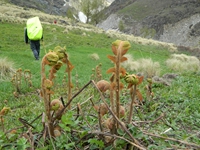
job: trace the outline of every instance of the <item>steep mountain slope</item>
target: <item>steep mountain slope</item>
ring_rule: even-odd
[[[65,2],[64,0],[36,0],[32,1],[34,0],[8,0],[8,2],[9,2],[16,5],[27,8],[31,8],[36,9],[49,14],[60,15],[64,14],[65,13],[66,13],[63,9]]]
[[[200,33],[200,21],[199,23],[200,17],[200,0],[183,0],[179,1],[169,0],[117,0],[111,4],[110,7],[104,10],[105,17],[106,19],[97,26],[106,30],[111,29],[121,30],[123,33],[133,34],[136,36],[141,36],[147,38],[151,38],[162,41],[167,42],[173,43],[177,45],[196,47],[199,47]]]
[[[80,0],[33,0],[7,0],[8,2],[13,4],[19,6],[27,8],[30,8],[39,10],[48,14],[59,15],[67,16],[66,15],[67,11],[69,7],[75,7],[73,8],[77,9],[77,5],[78,5]],[[115,0],[106,0],[105,3],[106,6],[108,6]],[[77,11],[79,11],[78,9]]]

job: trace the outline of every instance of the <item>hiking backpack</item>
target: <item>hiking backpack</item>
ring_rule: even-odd
[[[39,19],[39,17],[34,17],[29,19],[28,18],[26,26],[27,28],[27,34],[29,39],[32,40],[40,40],[42,38],[43,30],[41,23]]]

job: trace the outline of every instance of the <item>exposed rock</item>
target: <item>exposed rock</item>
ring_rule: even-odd
[[[173,43],[179,46],[194,47],[199,47],[200,33],[200,25],[199,27],[200,21],[200,14],[195,14],[176,23],[172,24],[168,24],[164,25],[164,29],[162,34],[161,34],[159,39],[160,41],[169,42]]]
[[[113,29],[117,30],[118,28],[118,26],[120,19],[116,14],[112,14],[105,20],[107,21],[102,22],[102,23],[97,25],[97,27],[101,27],[99,28],[103,27],[104,30],[108,30]]]
[[[170,73],[166,73],[168,74],[164,74],[162,77],[156,76],[155,76],[152,78],[153,82],[154,83],[163,85],[168,86],[170,86],[173,79],[176,79],[178,76],[178,74]]]
[[[174,79],[178,77],[178,74],[172,73],[167,73],[162,76],[165,80],[166,79],[169,80]]]
[[[104,10],[104,14],[108,18],[98,24],[98,28],[99,27],[108,31],[108,27],[112,29],[119,29],[116,26],[121,20],[124,24],[124,28],[122,32],[124,32],[128,34],[132,34],[136,36],[142,36],[140,37],[150,38],[161,41],[165,42],[172,43],[179,46],[194,47],[200,47],[199,43],[200,37],[200,0],[181,0],[177,1],[171,0],[117,0],[111,4],[108,8]],[[117,23],[113,23],[114,20]]]

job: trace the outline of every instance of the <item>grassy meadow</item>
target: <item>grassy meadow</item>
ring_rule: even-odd
[[[168,47],[161,44],[157,44],[155,40],[149,44],[143,44],[146,39],[141,39],[139,43],[127,38],[131,46],[127,53],[134,63],[124,68],[131,74],[142,74],[145,78],[139,88],[143,96],[143,103],[134,107],[132,127],[130,129],[133,133],[134,137],[140,141],[148,149],[165,149],[169,148],[180,149],[198,149],[200,144],[200,135],[199,131],[200,125],[200,112],[199,101],[200,87],[199,83],[200,78],[199,69],[199,61],[187,68],[182,67],[174,67],[188,60],[187,64],[191,61],[189,56],[184,55],[183,62],[180,61],[169,66],[165,63],[171,58],[172,54],[178,54],[178,51],[170,51]],[[111,75],[106,73],[109,68],[113,67],[113,63],[107,58],[107,55],[112,55],[111,44],[117,40],[124,40],[124,38],[120,39],[120,35],[109,35],[104,32],[98,33],[88,30],[82,30],[78,28],[71,29],[66,32],[67,27],[53,24],[43,24],[44,30],[44,38],[41,42],[41,52],[39,61],[35,61],[29,44],[24,44],[24,31],[25,23],[17,23],[2,21],[0,23],[0,34],[1,38],[0,49],[0,66],[2,70],[3,66],[7,66],[16,70],[20,68],[23,70],[30,70],[31,74],[32,87],[29,88],[22,77],[22,84],[20,88],[20,92],[16,97],[13,93],[16,89],[11,82],[12,75],[3,77],[1,72],[0,89],[0,111],[5,106],[10,107],[11,111],[4,117],[4,132],[21,126],[20,118],[26,119],[29,123],[40,115],[44,110],[44,104],[42,99],[37,92],[41,87],[41,59],[49,50],[53,50],[56,46],[66,47],[66,51],[70,61],[74,67],[72,71],[72,82],[74,86],[72,89],[72,95],[76,94],[77,82],[79,90],[90,81],[96,67],[101,63],[101,69],[102,79],[109,81]],[[55,93],[53,98],[63,96],[65,99],[67,96],[67,91],[63,85],[67,80],[63,81],[65,74],[65,66],[56,73],[55,84]],[[86,91],[79,94],[72,103],[73,107],[78,103],[83,103],[91,96],[92,86],[89,86]],[[3,137],[2,124],[0,126],[0,136],[3,140],[0,140],[0,149],[5,149],[8,147],[14,149],[14,146],[7,143],[15,143],[15,140]],[[144,88],[147,84],[146,78],[155,77],[152,85],[152,89],[154,96],[151,101],[147,100],[147,96]],[[42,146],[35,149],[55,148],[68,149],[62,147],[62,143],[64,139],[59,139],[55,145],[50,142],[50,147]],[[35,127],[32,132],[40,132],[42,128],[41,118],[31,124]],[[130,100],[127,95],[121,95],[120,99],[122,103],[126,103]],[[83,107],[83,111],[91,111],[92,106],[88,103],[87,108]],[[119,149],[123,147],[123,141],[122,143],[114,147]],[[26,128],[19,128],[18,134],[22,133]],[[196,69],[189,70],[196,65]],[[134,64],[137,64],[137,69],[134,68]],[[155,74],[155,70],[160,73]],[[94,120],[89,120],[89,122],[94,122]],[[145,62],[146,58],[150,61]],[[124,93],[127,92],[125,87]],[[18,139],[17,144],[20,144]]]

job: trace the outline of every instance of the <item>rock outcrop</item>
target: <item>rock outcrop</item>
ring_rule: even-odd
[[[157,40],[165,42],[173,43],[179,46],[196,47],[200,47],[199,43],[200,37],[200,0],[176,0],[178,1],[170,0],[117,0],[111,4],[108,8],[104,10],[105,18],[107,18],[97,25],[99,27],[106,30],[112,29],[119,30],[125,33],[143,37],[147,38],[151,38]],[[123,26],[123,28],[120,29],[120,26]]]

